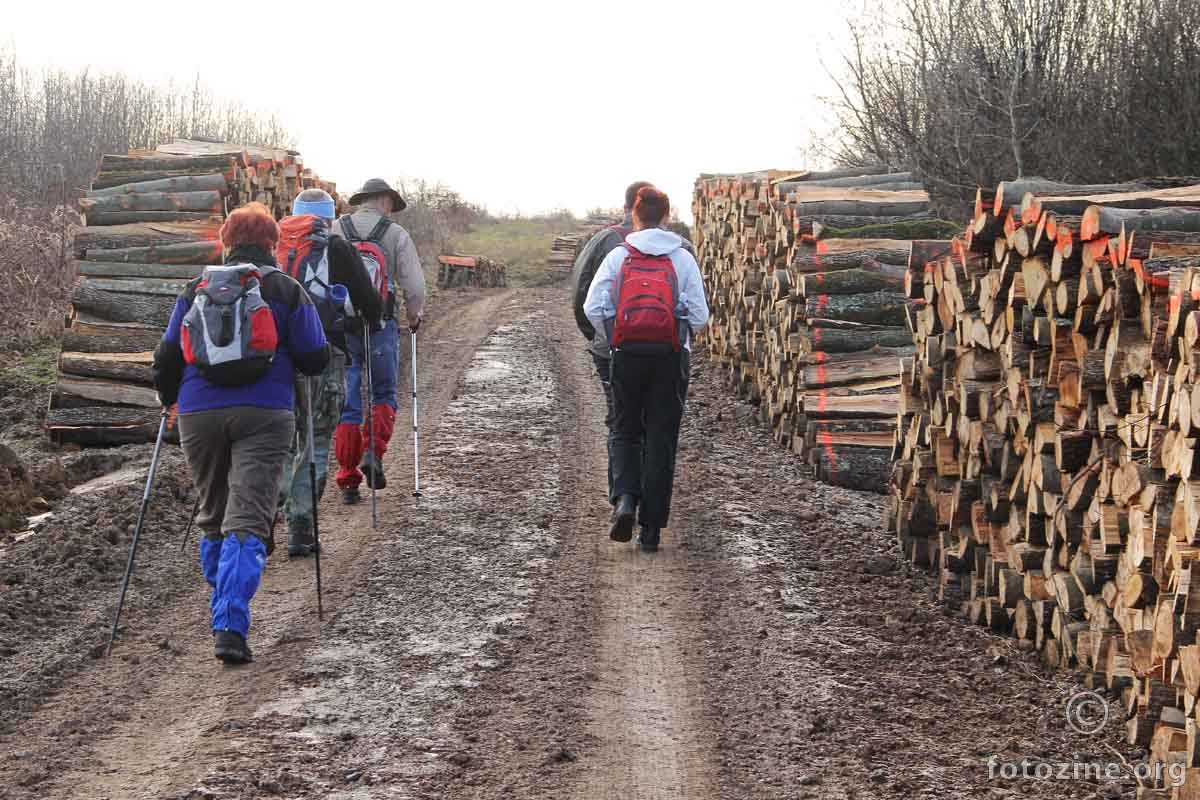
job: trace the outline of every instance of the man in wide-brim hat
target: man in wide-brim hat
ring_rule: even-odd
[[[349,199],[358,208],[334,222],[333,231],[356,245],[369,270],[376,270],[380,276],[378,284],[384,303],[383,323],[370,335],[372,392],[369,411],[363,408],[360,391],[364,364],[363,338],[347,336],[352,360],[347,375],[347,398],[333,442],[339,469],[336,478],[344,503],[353,504],[361,499],[359,485],[365,479],[370,487],[381,490],[386,484],[382,461],[392,435],[397,407],[398,329],[395,317],[398,293],[402,292],[409,329],[415,334],[421,322],[425,295],[425,281],[416,247],[407,231],[388,216],[407,207],[401,195],[382,179],[372,178]],[[370,434],[372,426],[374,438],[371,448]]]

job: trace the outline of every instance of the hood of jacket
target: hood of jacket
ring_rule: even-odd
[[[647,255],[666,255],[682,247],[683,241],[682,237],[672,232],[658,228],[650,228],[631,233],[626,239],[631,245]]]

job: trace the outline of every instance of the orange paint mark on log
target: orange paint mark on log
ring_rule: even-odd
[[[818,328],[813,330],[812,340],[815,345],[820,345],[822,341],[823,337],[823,329]]]
[[[820,363],[817,368],[817,384],[824,384],[826,379],[826,367],[824,363]]]
[[[818,295],[816,307],[816,316],[819,316],[829,304],[830,296],[826,294]]]

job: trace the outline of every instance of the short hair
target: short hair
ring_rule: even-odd
[[[625,192],[625,199],[624,208],[628,211],[633,209],[635,205],[639,191],[644,188],[652,186],[651,182],[643,181],[636,181],[628,186]]]
[[[656,227],[662,224],[669,215],[670,205],[668,196],[652,186],[645,186],[637,191],[633,212],[636,219],[645,227]]]
[[[279,229],[275,220],[265,205],[257,202],[252,202],[231,212],[220,230],[220,240],[225,247],[230,249],[240,246],[256,246],[272,252],[279,238]]]

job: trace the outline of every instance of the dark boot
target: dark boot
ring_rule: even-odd
[[[659,549],[660,539],[660,528],[643,525],[640,532],[638,542],[640,549],[644,552],[655,552]]]
[[[311,524],[305,521],[295,521],[289,523],[288,536],[288,553],[290,557],[304,557],[316,552],[317,544],[313,535]]]
[[[614,511],[612,525],[610,531],[610,537],[613,541],[625,543],[631,541],[636,515],[637,501],[634,496],[626,494],[621,496]]]
[[[372,453],[367,453],[361,462],[360,469],[364,476],[364,479],[368,487],[378,490],[386,488],[387,483],[382,464],[378,458]]]
[[[345,505],[357,505],[361,500],[361,495],[358,488],[347,488],[342,490],[341,494],[342,498],[342,503]]]
[[[251,650],[243,636],[233,631],[216,631],[214,635],[215,657],[228,665],[248,663],[253,662],[253,656]]]

